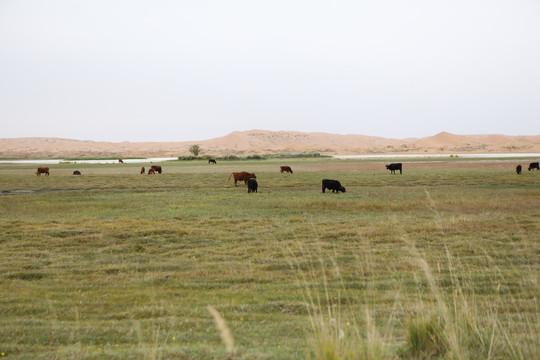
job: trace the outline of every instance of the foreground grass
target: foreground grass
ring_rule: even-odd
[[[76,165],[58,166],[49,178],[31,176],[32,167],[16,166],[0,169],[0,255],[0,351],[12,358],[171,358],[208,359],[229,357],[207,305],[219,311],[234,337],[233,358],[361,358],[457,358],[539,358],[540,206],[540,178],[538,174],[495,171],[408,171],[400,177],[381,172],[334,172],[333,161],[311,160],[297,164],[294,176],[276,173],[274,161],[244,162],[215,167],[199,164],[170,163],[162,176],[138,176],[135,165],[95,165],[86,167],[81,178],[70,175]],[[260,185],[258,194],[249,195],[243,186],[235,188],[226,180],[230,171],[256,171]],[[338,178],[348,190],[346,194],[320,194],[321,178]]]

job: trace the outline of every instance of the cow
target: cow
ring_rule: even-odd
[[[208,161],[209,165],[210,163],[217,164],[215,159],[209,159]]]
[[[142,167],[141,168],[140,174],[145,174],[145,167],[144,166]]]
[[[228,179],[229,181],[232,174],[234,177],[234,185],[236,188],[237,184],[237,181],[244,181],[245,185],[247,185],[247,180],[252,178],[256,179],[256,175],[252,173],[244,172],[238,172],[234,173],[231,173]]]
[[[516,169],[516,173],[519,175],[520,174],[522,170],[522,166],[521,165],[517,165]]]
[[[119,163],[124,163],[122,159],[118,159]]]
[[[391,170],[391,174],[395,174],[395,171],[398,170],[400,171],[400,174],[402,174],[402,163],[392,163],[390,164],[385,166],[387,170]]]
[[[258,185],[257,180],[253,178],[251,178],[247,180],[248,193],[257,193]]]
[[[162,167],[158,165],[152,165],[151,168],[152,169],[156,172],[158,172],[160,175],[162,172]]]
[[[280,166],[280,173],[281,173],[285,172],[290,173],[292,174],[293,172],[290,166]]]
[[[529,164],[528,170],[531,171],[529,170],[533,170],[535,169],[540,170],[539,162],[533,162]]]
[[[44,175],[49,176],[49,168],[47,167],[38,167],[37,170],[36,175],[39,176],[42,174],[46,174]]]
[[[322,182],[322,192],[325,193],[325,189],[327,189],[332,190],[333,194],[335,192],[339,194],[339,190],[340,191],[345,193],[346,191],[345,187],[342,186],[339,181],[335,180],[323,179]]]
[[[81,172],[77,170],[76,169],[73,173],[73,175],[81,175]]]
[[[148,171],[148,175],[150,175],[155,174],[155,170],[152,168],[151,167]]]

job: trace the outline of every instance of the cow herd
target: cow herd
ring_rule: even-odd
[[[529,164],[528,171],[535,170],[533,169],[540,170],[540,163],[538,162],[533,162]],[[520,174],[522,170],[522,166],[521,165],[517,165],[516,169],[516,173],[519,175]]]
[[[238,181],[243,181],[248,188],[248,193],[257,193],[258,185],[255,174],[246,172],[234,172],[229,175],[228,181],[233,175],[234,185],[236,187]],[[322,193],[325,193],[326,189],[331,190],[333,193],[346,192],[345,186],[344,188],[338,180],[322,179]],[[388,165],[385,165],[386,169],[391,171],[391,174],[395,174],[397,169],[402,175],[402,163],[392,163]],[[151,175],[157,173],[162,174],[162,167],[159,165],[152,165],[146,174]],[[44,173],[45,177],[50,175],[48,167],[38,167],[36,173],[37,177]],[[528,171],[535,170],[535,169],[540,171],[540,167],[539,162],[533,162],[529,164]],[[293,171],[290,166],[280,166],[280,173],[288,173],[293,174]],[[520,174],[522,170],[522,166],[517,164],[516,173]],[[145,174],[146,170],[144,166],[141,167],[140,174]],[[72,175],[81,175],[81,171],[75,170]],[[215,159],[210,159],[209,163],[217,164],[216,163]],[[123,162],[120,158],[118,162],[123,163]]]
[[[152,165],[150,169],[148,171],[148,175],[152,175],[156,173],[156,172],[160,174],[162,173],[162,167],[158,165]],[[144,165],[141,169],[140,174],[145,174],[145,168]]]

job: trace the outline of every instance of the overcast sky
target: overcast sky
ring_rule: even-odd
[[[461,0],[283,1],[222,1],[113,1],[109,0],[65,1],[0,0],[0,138],[25,137],[56,137],[86,140],[119,141],[170,141],[201,140],[225,135],[232,131],[258,129],[372,135],[397,138],[430,136],[442,131],[460,134],[540,134],[540,0]]]

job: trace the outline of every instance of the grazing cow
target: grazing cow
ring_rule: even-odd
[[[516,169],[516,173],[519,175],[520,174],[522,170],[522,166],[521,165],[517,165]]]
[[[73,173],[73,175],[81,175],[81,172],[77,170],[76,169]]]
[[[385,165],[386,169],[391,170],[391,174],[395,174],[395,171],[398,170],[400,171],[400,174],[402,174],[402,163],[392,163],[388,165]]]
[[[140,174],[145,174],[145,167],[144,166],[142,167],[141,168]]]
[[[257,180],[253,178],[251,178],[247,180],[248,193],[257,193],[258,185]]]
[[[530,164],[528,168],[529,171],[535,169],[540,170],[539,162],[534,162],[530,163]]]
[[[118,163],[124,163],[122,159],[117,160],[120,162]]]
[[[148,175],[150,175],[155,174],[155,170],[152,168],[151,167],[148,171]]]
[[[237,185],[237,181],[244,181],[245,185],[247,185],[247,180],[252,178],[256,179],[256,175],[252,173],[244,172],[238,172],[234,173],[231,173],[228,179],[229,181],[232,174],[234,177],[234,182],[235,188]]]
[[[162,167],[158,165],[152,165],[151,168],[152,169],[156,172],[158,172],[160,175],[162,172]]]
[[[210,163],[217,164],[215,159],[209,159],[208,161],[209,165]]]
[[[325,189],[327,189],[332,190],[333,194],[335,192],[339,194],[339,190],[340,191],[345,193],[346,191],[345,187],[342,186],[339,181],[335,180],[323,179],[322,182],[322,192],[325,193]]]
[[[290,173],[292,174],[293,172],[291,168],[292,167],[286,166],[280,166],[280,173],[281,173],[285,172]]]
[[[46,175],[47,176],[49,176],[49,168],[47,167],[38,167],[36,174],[38,176],[40,176],[42,173]]]

